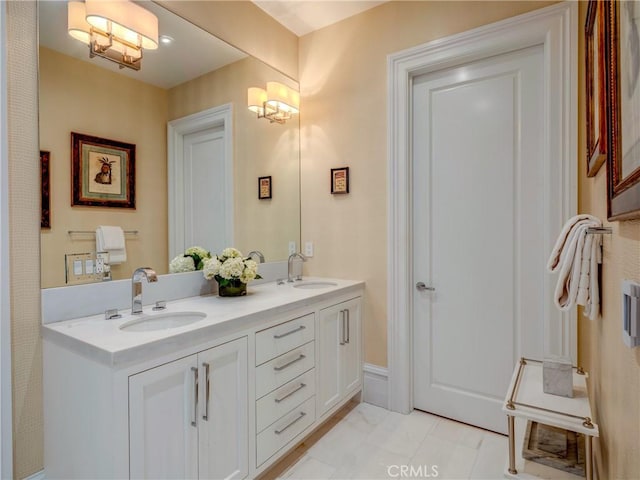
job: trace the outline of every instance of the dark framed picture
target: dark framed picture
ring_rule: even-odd
[[[78,205],[125,208],[135,208],[135,145],[127,143],[71,132],[72,170],[72,205]]]
[[[270,176],[258,177],[258,199],[272,199],[272,177]]]
[[[605,54],[604,45],[605,23],[604,12],[605,6],[604,2],[597,0],[589,0],[585,28],[585,56],[586,104],[586,121],[587,177],[595,176],[606,159],[607,149],[607,121],[606,117],[607,107],[606,102],[608,98],[605,89]]]
[[[41,228],[51,228],[50,209],[50,152],[46,151],[40,151],[41,181]]]
[[[609,69],[607,73],[608,91],[610,106],[608,117],[609,150],[607,156],[608,212],[608,220],[622,220],[640,217],[640,20],[640,0],[624,1],[613,0],[605,3],[605,11],[607,26],[605,33]]]
[[[335,168],[331,169],[331,194],[349,194],[349,167],[343,167],[341,168]]]

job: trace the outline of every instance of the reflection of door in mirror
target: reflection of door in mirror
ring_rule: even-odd
[[[169,152],[168,156],[169,176],[169,258],[173,258],[193,246],[199,246],[216,254],[233,243],[233,155],[231,121],[232,117],[231,104],[220,107],[212,109],[170,122],[168,126],[169,138]]]
[[[296,87],[296,83],[270,67],[228,45],[155,4],[144,2],[158,16],[160,34],[167,34],[177,40],[172,46],[145,53],[141,71],[118,71],[117,66],[101,58],[89,59],[86,46],[66,34],[66,1],[39,2],[40,34],[39,82],[40,149],[51,151],[51,229],[41,232],[41,283],[43,288],[65,285],[64,254],[95,251],[95,237],[91,234],[69,236],[69,229],[93,232],[98,225],[117,225],[126,230],[137,230],[139,235],[126,237],[127,262],[112,268],[113,279],[129,278],[136,267],[149,264],[159,273],[167,273],[170,255],[168,179],[167,156],[167,122],[225,104],[232,105],[233,149],[231,175],[227,174],[227,200],[233,205],[224,209],[233,213],[233,245],[245,252],[260,249],[270,261],[286,260],[288,240],[300,242],[299,171],[299,138],[298,117],[282,126],[257,119],[246,107],[247,88],[277,81]],[[71,131],[136,144],[135,209],[77,206],[70,206],[71,178],[70,135]],[[276,186],[273,200],[259,202],[254,190],[257,177],[272,175]],[[195,200],[195,208],[210,211],[213,199]],[[215,254],[218,245],[200,245]],[[196,36],[183,40],[181,31]],[[225,239],[225,246],[230,246],[231,239]],[[190,76],[177,76],[188,71]],[[186,243],[201,243],[195,239]]]

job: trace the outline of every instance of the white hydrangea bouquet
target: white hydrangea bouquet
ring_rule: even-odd
[[[169,273],[178,273],[189,272],[203,269],[205,261],[211,258],[211,253],[199,246],[194,246],[186,249],[184,253],[176,256],[171,261],[169,265]]]
[[[203,274],[205,278],[209,280],[214,279],[218,282],[218,291],[220,296],[237,296],[246,295],[246,285],[250,280],[263,278],[257,273],[258,265],[255,261],[248,257],[244,257],[240,251],[234,248],[227,248],[219,255],[215,255],[203,261]]]

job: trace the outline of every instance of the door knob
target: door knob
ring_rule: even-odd
[[[419,291],[435,291],[435,288],[426,286],[424,282],[420,282],[416,283],[416,289]]]

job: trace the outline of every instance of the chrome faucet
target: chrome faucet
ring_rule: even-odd
[[[293,261],[296,257],[300,258],[303,262],[307,262],[307,257],[306,257],[302,254],[298,252],[291,254],[288,258],[288,280],[286,280],[290,283],[294,282],[292,273]],[[300,280],[302,276],[298,276],[298,280]]]
[[[256,251],[252,251],[246,256],[248,257],[252,257],[250,256],[255,255],[258,257],[259,263],[263,263],[265,262],[265,258],[262,252],[255,250]]]
[[[132,276],[132,305],[131,314],[138,314],[142,313],[142,281],[143,277],[146,278],[148,283],[157,282],[157,276],[155,271],[149,267],[141,267],[136,269]]]

